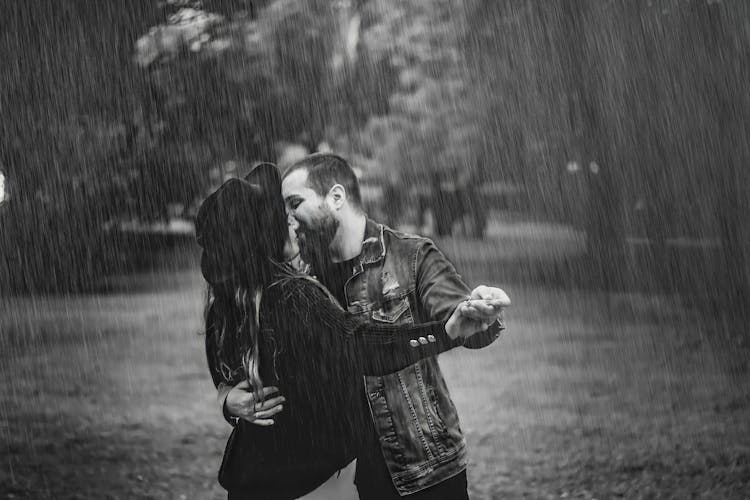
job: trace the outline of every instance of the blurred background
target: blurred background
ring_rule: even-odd
[[[229,429],[219,414],[203,356],[201,331],[204,291],[192,221],[203,198],[229,177],[243,175],[260,160],[283,166],[312,151],[335,151],[357,167],[369,215],[394,227],[432,236],[471,286],[486,282],[504,288],[512,297],[507,337],[484,350],[451,352],[440,358],[469,443],[471,498],[745,498],[750,490],[750,333],[750,127],[750,3],[743,0],[650,0],[537,2],[530,0],[304,0],[139,0],[95,3],[79,0],[30,0],[0,5],[0,436],[0,494],[5,498],[222,498],[215,476]],[[353,498],[349,475],[320,491],[318,498]]]

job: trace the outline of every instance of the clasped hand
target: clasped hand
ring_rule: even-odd
[[[511,305],[510,297],[501,289],[482,285],[477,287],[472,291],[469,299],[459,304],[456,308],[446,324],[446,330],[449,336],[454,339],[461,337],[467,338],[474,334],[487,329],[494,322],[503,319],[503,313],[505,308]]]
[[[283,410],[283,405],[282,403],[286,401],[284,397],[280,395],[273,397],[270,396],[279,392],[278,388],[273,386],[263,387],[259,392],[260,398],[256,397],[248,381],[242,381],[233,387],[228,393],[224,403],[226,412],[229,416],[239,418],[248,422],[263,426],[273,425],[274,421],[272,417]]]

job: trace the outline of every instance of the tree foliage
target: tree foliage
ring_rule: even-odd
[[[95,268],[96,255],[108,255],[100,229],[112,221],[165,219],[170,204],[190,205],[223,176],[223,165],[274,159],[282,142],[303,143],[310,151],[325,141],[386,177],[417,184],[432,175],[481,184],[500,179],[520,185],[528,198],[526,208],[540,215],[570,220],[582,214],[569,193],[585,193],[598,211],[580,224],[605,246],[635,232],[663,239],[673,236],[720,237],[731,247],[747,248],[747,233],[738,229],[746,209],[747,117],[747,60],[750,13],[742,0],[635,0],[627,2],[580,0],[550,4],[528,0],[424,0],[416,3],[391,0],[306,1],[276,0],[138,0],[112,8],[93,9],[83,0],[35,0],[4,5],[10,29],[0,32],[0,50],[6,65],[0,76],[0,110],[5,118],[0,125],[0,163],[12,198],[3,207],[3,238],[38,249],[61,270]],[[564,166],[573,159],[584,168],[573,176]],[[739,267],[747,275],[747,255]]]

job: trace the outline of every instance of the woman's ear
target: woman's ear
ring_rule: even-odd
[[[336,184],[329,190],[328,197],[331,205],[334,210],[339,210],[343,205],[347,198],[347,194],[345,189],[341,184]]]

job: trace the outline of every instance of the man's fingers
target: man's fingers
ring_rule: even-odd
[[[489,287],[484,285],[480,285],[475,288],[471,293],[471,299],[488,299],[493,298],[493,291],[499,289]]]
[[[250,386],[249,381],[245,380],[243,380],[234,386],[234,388],[246,390],[250,388]]]
[[[257,411],[267,410],[281,404],[287,400],[282,396],[278,396],[255,404],[254,409]]]
[[[502,296],[497,296],[493,298],[487,299],[484,300],[484,303],[495,308],[505,307],[509,307],[511,304],[510,298],[506,295]]]
[[[511,303],[509,296],[505,291],[499,288],[480,285],[471,292],[471,300],[482,300],[496,303],[502,307],[508,307]]]
[[[477,311],[473,310],[466,310],[463,314],[464,317],[473,321],[482,322],[480,323],[488,322],[492,322],[498,319],[502,316],[495,313],[490,315],[481,313]]]
[[[464,305],[460,311],[462,316],[474,320],[482,322],[492,322],[502,317],[503,313],[502,309],[488,308],[487,307],[479,308],[472,305]]]
[[[509,297],[506,293],[499,289],[495,289],[493,293],[477,298],[473,298],[473,300],[478,301],[482,301],[483,303],[497,307],[507,307],[511,305],[511,301]]]
[[[274,407],[267,410],[257,411],[254,416],[256,420],[268,419],[279,412],[283,411],[283,405],[278,405]]]
[[[265,398],[274,393],[279,392],[278,388],[274,386],[269,386],[267,387],[263,387],[260,392],[261,397]]]
[[[261,419],[259,420],[247,420],[250,422],[256,425],[263,426],[270,426],[274,424],[275,423],[273,419]]]
[[[465,304],[461,306],[460,312],[463,317],[474,320],[480,320],[484,315],[479,312],[475,307]]]
[[[496,310],[492,305],[488,305],[484,300],[471,300],[465,305],[465,309],[478,311],[480,313],[488,315],[495,314]]]
[[[481,320],[477,320],[471,319],[463,329],[462,336],[466,338],[470,337],[474,334],[478,332],[486,330],[490,324]]]
[[[498,309],[510,306],[511,302],[508,296],[503,293],[502,295],[498,294],[491,298],[483,299],[472,298],[465,302],[465,305],[469,306],[473,306],[479,310],[486,311],[493,309],[497,310]]]

